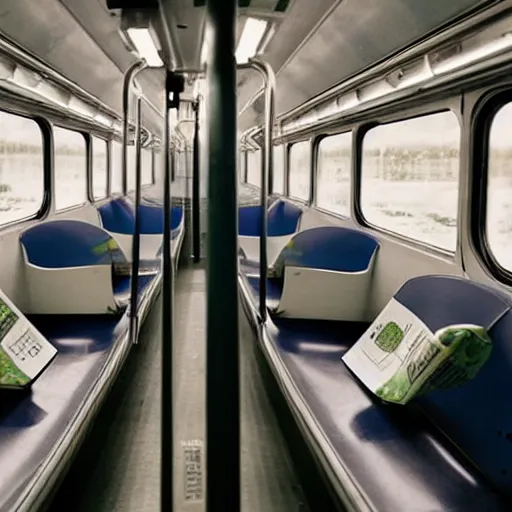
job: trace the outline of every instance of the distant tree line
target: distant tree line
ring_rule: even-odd
[[[43,149],[42,145],[0,140],[0,157],[4,155],[37,154],[41,154]],[[55,153],[58,155],[74,156],[83,155],[85,152],[85,144],[83,148],[75,148],[64,145],[55,148]]]

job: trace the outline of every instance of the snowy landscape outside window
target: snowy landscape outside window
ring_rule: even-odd
[[[31,217],[37,214],[42,206],[44,198],[44,173],[43,140],[41,131],[37,123],[31,119],[0,112],[0,225]]]
[[[361,211],[368,223],[427,244],[455,252],[457,240],[457,223],[460,140],[460,127],[458,119],[453,112],[448,111],[378,126],[368,131],[363,140],[363,154],[361,174]]]
[[[351,193],[350,182],[352,150],[352,132],[340,134],[326,137],[320,141],[318,148],[318,159],[316,185],[316,205],[321,208],[348,217],[350,216],[350,197]]]
[[[289,196],[300,199],[305,201],[309,201],[310,191],[310,171],[311,167],[310,152],[311,147],[309,140],[293,144],[290,149],[289,154]]]
[[[153,158],[152,154],[152,150],[148,148],[144,148],[142,151],[141,162],[142,166],[141,169],[141,185],[143,186],[152,184],[153,177],[152,174],[152,163],[153,165],[152,158]],[[184,164],[182,167],[185,168]]]
[[[135,145],[127,146],[127,192],[131,192],[135,191],[136,165],[136,150]]]
[[[122,161],[122,145],[118,142],[114,141],[111,145],[111,193],[114,194],[118,193],[122,193],[123,189]]]
[[[501,108],[493,119],[489,136],[489,151],[486,210],[486,235],[489,248],[498,264],[512,273],[512,143],[510,132],[510,120],[512,116],[512,102]]]
[[[95,136],[91,137],[93,158],[92,165],[93,169],[92,176],[93,196],[95,200],[101,200],[107,196],[107,142]]]
[[[247,183],[254,185],[259,187],[261,183],[261,149],[256,151],[249,151],[247,157],[247,164],[248,168],[247,179]]]
[[[83,204],[87,201],[87,165],[86,142],[84,136],[80,133],[62,128],[54,127],[55,169],[55,205],[57,210],[60,210]]]
[[[273,146],[273,189],[273,193],[282,195],[284,192],[284,145]]]

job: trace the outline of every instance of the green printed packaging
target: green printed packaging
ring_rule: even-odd
[[[4,387],[8,388],[13,387],[18,388],[22,388],[26,386],[30,383],[31,379],[20,370],[2,348],[0,346],[0,387]]]
[[[415,397],[437,389],[445,389],[458,386],[474,378],[490,356],[492,349],[492,341],[483,327],[472,325],[456,325],[443,328],[436,332],[432,341],[423,345],[419,345],[411,351],[396,373],[383,385],[376,390],[376,395],[386,401],[405,404]]]
[[[399,404],[406,404],[415,397],[437,389],[444,389],[459,386],[474,378],[490,356],[492,349],[491,339],[483,327],[475,325],[451,325],[438,330],[435,334],[411,311],[393,298],[352,348],[346,352],[342,359],[360,381],[370,390],[383,400]]]

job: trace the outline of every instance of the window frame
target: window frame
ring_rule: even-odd
[[[286,196],[293,200],[302,204],[308,205],[312,205],[313,190],[314,186],[312,182],[314,178],[312,164],[314,156],[314,151],[313,153],[314,146],[312,143],[315,139],[308,135],[308,137],[297,139],[287,144],[286,156],[287,154],[286,163],[287,170],[286,171],[287,176],[286,183]],[[291,175],[290,171],[291,153],[293,146],[300,143],[308,143],[309,151],[309,192],[307,200],[290,194],[290,181]]]
[[[512,90],[509,86],[505,88],[501,87],[487,92],[480,97],[475,106],[471,116],[470,129],[471,133],[469,155],[470,180],[468,197],[470,202],[469,209],[469,240],[477,259],[496,280],[508,286],[512,286],[512,271],[502,266],[495,256],[488,238],[487,227],[487,199],[489,180],[490,136],[493,123],[496,116],[503,107],[512,102]]]
[[[52,170],[53,164],[53,132],[51,123],[46,118],[36,115],[32,115],[10,108],[2,103],[0,113],[3,113],[33,121],[39,128],[41,135],[42,161],[43,183],[43,191],[41,204],[38,210],[34,214],[4,223],[0,223],[0,231],[8,230],[13,227],[28,223],[45,218],[51,210],[51,206],[53,193]]]
[[[89,155],[91,163],[90,166],[90,187],[89,200],[92,204],[103,201],[110,196],[110,142],[109,140],[95,134],[89,134],[89,139],[90,151]],[[100,198],[94,198],[94,138],[105,143],[106,153],[106,195]]]
[[[362,212],[361,199],[363,172],[363,144],[366,134],[373,128],[380,126],[419,118],[447,112],[453,113],[459,124],[460,131],[459,148],[460,154],[463,155],[463,147],[464,125],[460,108],[460,94],[446,100],[428,103],[420,107],[395,111],[381,117],[377,116],[369,122],[362,122],[354,127],[353,146],[356,150],[352,156],[353,164],[355,168],[353,173],[354,179],[352,190],[354,220],[360,225],[394,240],[402,242],[410,246],[425,250],[432,254],[441,255],[453,261],[457,258],[457,254],[460,252],[461,234],[460,230],[461,224],[461,202],[462,198],[461,179],[464,172],[463,165],[463,157],[459,156],[459,171],[457,179],[458,189],[455,248],[453,251],[418,239],[411,238],[407,236],[368,222]]]
[[[356,201],[353,195],[354,169],[354,143],[356,139],[356,127],[349,125],[335,131],[322,133],[314,137],[313,144],[313,198],[312,205],[318,210],[322,212],[333,216],[341,220],[346,221],[351,219],[353,207],[349,207],[348,215],[344,215],[338,212],[335,212],[324,207],[318,205],[318,200],[317,196],[318,188],[318,181],[319,159],[320,145],[323,140],[327,138],[345,134],[350,134],[351,138],[350,153],[350,164],[349,175],[350,179],[349,184],[349,195],[351,205]]]
[[[54,123],[52,127],[53,143],[53,176],[55,182],[56,176],[56,159],[55,130],[57,128],[76,133],[82,136],[85,142],[85,155],[86,163],[85,167],[86,173],[86,187],[85,200],[81,203],[69,206],[59,209],[57,207],[57,187],[54,188],[52,197],[54,208],[54,212],[57,213],[67,212],[82,207],[91,201],[92,187],[92,160],[91,156],[92,146],[90,136],[87,132],[77,129],[70,128],[62,124]]]

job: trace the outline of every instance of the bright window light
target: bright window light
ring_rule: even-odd
[[[146,28],[131,28],[126,31],[129,37],[133,43],[140,57],[143,58],[150,67],[162,67],[163,63],[159,55],[154,41],[148,29]]]
[[[236,61],[240,64],[247,63],[250,58],[254,57],[268,25],[267,21],[253,18],[248,18],[245,24],[236,52]]]

